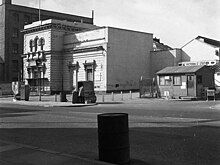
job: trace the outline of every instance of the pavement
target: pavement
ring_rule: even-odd
[[[0,164],[3,165],[40,165],[38,164],[45,165],[112,165],[109,163],[97,160],[80,157],[75,155],[58,152],[47,150],[33,146],[17,143],[13,143],[9,141],[0,140]],[[67,95],[67,102],[58,102],[58,96],[53,96],[42,96],[39,102],[39,96],[30,96],[29,101],[19,100],[14,101],[13,96],[5,96],[0,98],[0,103],[8,104],[23,105],[31,106],[54,107],[75,107],[94,106],[98,103],[78,104],[72,104],[71,99],[71,95]],[[133,98],[131,94],[123,95],[110,95],[98,95],[96,100],[100,103],[107,102],[113,102],[111,103],[118,102],[126,101]],[[136,92],[135,97],[139,95]]]
[[[3,165],[111,165],[111,163],[104,162],[96,160],[89,159],[87,158],[83,158],[75,155],[58,152],[44,149],[33,146],[16,143],[0,140],[0,164]]]
[[[50,150],[46,150],[42,148],[33,146],[16,143],[10,141],[0,140],[0,164],[3,165],[40,165],[38,164],[45,165],[112,165],[109,163],[97,160],[85,158],[78,156]],[[62,107],[77,107],[90,106],[94,106],[100,103],[109,102],[122,102],[141,101],[138,97],[138,93],[123,95],[120,94],[114,95],[97,95],[97,103],[93,104],[72,104],[70,100],[71,100],[71,95],[67,95],[68,102],[58,102],[56,96],[42,96],[41,101],[39,101],[39,96],[34,96],[30,97],[30,101],[14,101],[12,96],[0,98],[0,103],[11,104],[16,104],[32,106],[55,107],[59,106]],[[215,106],[220,109],[220,103]],[[142,163],[136,163],[141,164]]]
[[[111,165],[111,163],[109,163],[97,160],[80,157],[75,155],[52,151],[28,145],[25,145],[17,143],[13,143],[8,141],[4,141],[0,140],[0,164],[3,165],[40,165],[38,164],[45,165]],[[64,102],[58,102],[57,100],[57,96],[43,96],[41,97],[41,101],[39,101],[39,96],[31,96],[29,101],[20,100],[14,101],[13,96],[9,96],[1,97],[0,99],[0,103],[9,104],[33,106],[52,107],[75,107],[94,106],[98,104],[96,103],[80,104],[72,104],[71,99],[71,95],[68,95],[66,99],[70,101]]]

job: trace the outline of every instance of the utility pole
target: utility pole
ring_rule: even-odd
[[[220,47],[218,51],[219,63],[219,68],[220,66]]]

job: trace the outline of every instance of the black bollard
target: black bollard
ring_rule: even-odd
[[[63,91],[61,92],[60,93],[60,102],[67,102],[66,95],[67,94]]]
[[[99,160],[111,163],[120,164],[124,164],[129,163],[130,159],[129,138],[128,118],[128,114],[124,113],[105,113],[107,114],[102,114],[98,115],[98,134]]]

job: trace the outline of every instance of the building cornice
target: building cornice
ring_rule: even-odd
[[[60,30],[62,31],[74,33],[77,32],[84,30],[85,28],[76,27],[67,25],[65,25],[57,23],[52,23],[48,24],[42,25],[34,27],[33,27],[26,29],[21,30],[22,33],[26,34],[35,32],[45,30]]]

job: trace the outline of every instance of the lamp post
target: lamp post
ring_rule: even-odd
[[[39,68],[39,78],[40,76],[39,81],[39,101],[41,101],[41,70],[39,66],[38,70]]]
[[[220,66],[220,47],[218,51],[219,63],[219,68]]]

